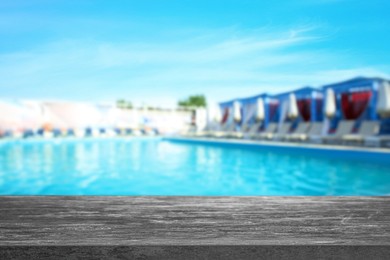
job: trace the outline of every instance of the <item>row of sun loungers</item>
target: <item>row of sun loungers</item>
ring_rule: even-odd
[[[262,140],[288,141],[291,142],[304,142],[328,144],[359,145],[382,147],[390,147],[390,135],[379,135],[380,126],[380,122],[376,121],[363,121],[358,129],[354,129],[355,124],[355,120],[344,120],[339,122],[338,126],[334,133],[328,134],[323,134],[323,130],[324,126],[322,122],[313,122],[315,123],[303,122],[299,123],[295,130],[291,131],[292,125],[290,122],[285,122],[278,127],[278,123],[270,123],[267,128],[262,131],[259,131],[261,124],[259,123],[252,124],[251,126],[243,125],[239,131],[235,131],[235,124],[223,125],[220,130],[214,131],[210,129],[197,133],[196,136],[219,138],[236,138]]]
[[[134,129],[126,128],[118,129],[120,128],[114,129],[109,128],[107,129],[103,128],[99,129],[93,128],[89,128],[85,129],[69,129],[65,130],[55,129],[49,131],[43,129],[39,129],[35,131],[31,130],[15,131],[7,131],[0,134],[0,138],[21,138],[40,137],[44,138],[67,137],[79,137],[77,138],[86,137],[103,137],[126,136],[138,136],[145,135],[150,136],[159,134],[158,130],[154,129]]]

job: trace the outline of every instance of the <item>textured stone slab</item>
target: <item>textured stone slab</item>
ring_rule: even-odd
[[[369,252],[380,258],[390,252],[390,197],[97,197],[71,196],[67,197],[44,196],[40,197],[0,197],[0,259],[31,254],[38,256],[61,256],[61,252],[69,257],[74,253],[76,258],[84,253],[92,256],[94,252],[101,255],[124,254],[138,258],[144,256],[151,258],[159,256],[168,256],[173,259],[181,259],[183,255],[204,258],[222,256],[226,259],[243,258],[266,253],[271,257],[302,253],[306,256],[316,257],[320,254],[339,254],[365,256]]]
[[[0,259],[64,259],[68,260],[77,259],[149,259],[161,260],[163,259],[178,260],[209,259],[237,260],[254,259],[284,259],[288,260],[295,259],[349,259],[354,260],[389,259],[390,249],[385,246],[329,246],[325,245],[321,246],[304,246],[300,245],[290,246],[265,245],[249,246],[225,246],[215,245],[213,246],[26,246],[22,247],[18,246],[0,247]]]

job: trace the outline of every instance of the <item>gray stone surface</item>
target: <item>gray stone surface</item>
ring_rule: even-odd
[[[94,257],[150,259],[184,259],[213,259],[220,257],[226,259],[252,259],[256,256],[264,256],[286,258],[292,254],[302,258],[308,256],[318,258],[332,259],[331,255],[350,259],[363,258],[369,253],[372,257],[380,259],[390,253],[390,197],[131,197],[45,196],[23,197],[0,197],[0,259],[19,258],[29,255],[39,258],[60,258],[64,256],[77,259],[83,255]]]
[[[266,245],[246,246],[222,246],[218,245],[210,246],[132,246],[48,246],[0,247],[0,258],[3,259],[105,259],[152,259],[159,260],[163,259],[178,260],[209,259],[237,260],[254,259],[327,259],[349,259],[354,260],[389,259],[390,249],[385,246],[329,246],[325,245],[321,246],[305,246],[301,245],[289,246]]]

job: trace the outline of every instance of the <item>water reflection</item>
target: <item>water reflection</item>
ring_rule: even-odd
[[[355,162],[331,159],[263,150],[201,145],[176,144],[166,141],[134,139],[122,140],[118,139],[96,140],[85,140],[87,141],[67,140],[56,142],[31,141],[24,143],[10,143],[0,145],[0,194],[63,195],[80,195],[84,194],[95,195],[377,195],[390,194],[390,171],[388,165],[378,165],[367,162]]]

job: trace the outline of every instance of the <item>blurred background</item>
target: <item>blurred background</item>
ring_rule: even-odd
[[[256,1],[221,0],[211,1],[117,1],[110,3],[103,1],[54,1],[36,0],[30,1],[17,0],[0,2],[0,135],[5,136],[28,136],[33,134],[64,135],[70,131],[76,135],[82,135],[79,129],[87,129],[86,135],[97,135],[107,130],[107,135],[126,132],[155,134],[160,133],[177,133],[185,131],[196,123],[205,126],[205,112],[198,112],[198,119],[194,118],[196,108],[214,107],[226,101],[255,96],[264,93],[275,95],[308,86],[318,88],[331,83],[340,82],[360,76],[385,79],[389,78],[388,48],[389,36],[387,32],[390,19],[386,10],[390,7],[388,1],[312,0],[283,1],[276,3]]]

